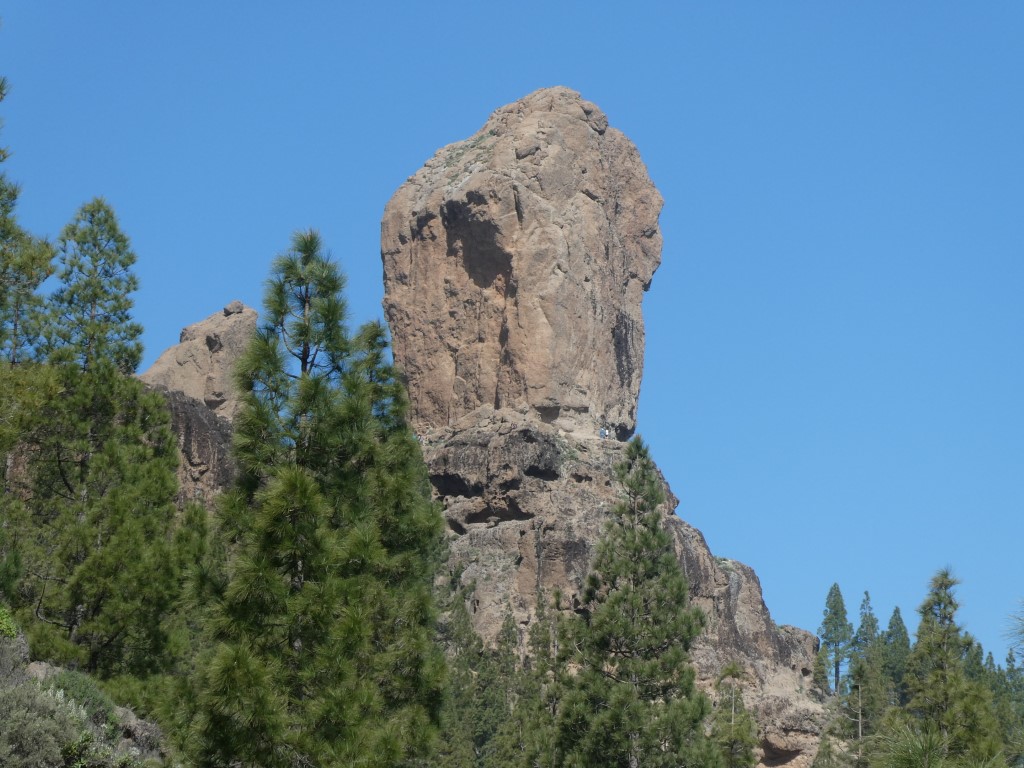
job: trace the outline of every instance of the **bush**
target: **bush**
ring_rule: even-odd
[[[118,722],[114,712],[115,708],[114,702],[98,686],[88,675],[75,671],[64,670],[45,681],[46,689],[63,691],[65,697],[71,700],[84,709],[88,723],[100,729],[104,736],[111,736],[116,730]]]
[[[23,683],[3,691],[3,715],[0,719],[0,764],[6,768],[37,768],[41,766],[59,766],[64,764],[64,748],[79,736],[81,729],[63,703],[33,683]]]
[[[0,604],[0,638],[8,638],[12,639],[18,636],[18,629],[12,616],[6,606]]]

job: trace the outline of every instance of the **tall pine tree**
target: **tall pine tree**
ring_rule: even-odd
[[[886,629],[882,636],[883,644],[883,670],[888,679],[892,681],[894,699],[893,704],[900,706],[904,706],[908,700],[905,681],[907,661],[911,650],[909,633],[898,606],[892,612]]]
[[[704,721],[710,713],[710,701],[694,687],[694,671],[688,659],[688,649],[704,626],[704,614],[690,604],[687,583],[675,556],[670,536],[662,524],[664,494],[658,474],[644,444],[637,437],[628,444],[624,461],[616,469],[626,497],[613,511],[613,519],[599,546],[576,619],[565,626],[565,663],[579,671],[565,680],[565,691],[558,705],[555,766],[638,766],[721,765],[721,757],[716,745],[706,735]]]
[[[850,645],[853,638],[853,626],[848,620],[844,601],[838,584],[834,583],[828,592],[822,623],[818,630],[822,645],[828,656],[833,673],[833,690],[838,693],[840,689],[840,669],[848,657]]]
[[[81,664],[85,669],[106,674],[151,672],[163,663],[167,639],[163,622],[175,597],[178,583],[171,552],[177,454],[164,401],[131,377],[140,354],[139,327],[131,319],[134,255],[110,208],[99,200],[86,204],[61,235],[59,285],[50,303],[45,352],[57,386],[23,436],[28,468],[17,495],[27,501],[10,509],[9,527],[16,532],[13,546],[21,563],[15,601],[36,655]]]
[[[235,452],[241,474],[239,485],[218,509],[214,554],[201,576],[207,608],[206,633],[211,646],[196,672],[190,751],[201,766],[393,766],[423,755],[435,731],[441,694],[442,659],[433,642],[432,576],[441,518],[432,504],[418,444],[405,422],[405,396],[394,369],[385,361],[385,336],[379,324],[366,325],[353,339],[346,333],[342,274],[325,253],[317,232],[296,232],[290,250],[275,260],[267,287],[264,320],[240,364],[237,378],[244,404],[236,422]]]
[[[30,357],[35,346],[40,328],[41,297],[38,291],[44,280],[52,274],[53,249],[47,242],[33,237],[17,223],[14,212],[20,191],[18,185],[8,179],[5,173],[0,173],[0,360],[14,365]],[[7,84],[5,79],[0,78],[0,103],[6,95]],[[6,158],[6,151],[0,148],[0,163]]]
[[[918,611],[921,617],[916,642],[907,661],[907,680],[910,699],[906,709],[921,730],[935,730],[951,756],[982,762],[999,754],[1002,748],[998,724],[994,715],[990,692],[967,676],[966,660],[973,643],[957,623],[956,613],[959,607],[954,591],[958,582],[948,569],[942,569],[932,578],[928,594]]]

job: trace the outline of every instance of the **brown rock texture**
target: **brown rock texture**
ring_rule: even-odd
[[[450,567],[464,585],[476,584],[469,609],[478,633],[493,641],[507,611],[517,619],[523,640],[539,601],[559,590],[571,604],[589,570],[594,547],[619,496],[613,470],[633,429],[643,361],[642,295],[659,263],[661,240],[656,220],[662,204],[634,147],[596,107],[566,88],[544,89],[495,112],[482,130],[466,141],[446,146],[399,189],[386,208],[382,231],[386,313],[391,327],[396,361],[408,377],[413,421],[421,437],[433,487],[444,508],[450,535]],[[810,688],[817,639],[801,629],[776,626],[766,608],[756,574],[744,564],[712,556],[702,535],[675,515],[671,491],[664,513],[695,602],[707,612],[709,626],[691,653],[702,685],[710,691],[720,668],[736,660],[750,676],[744,696],[760,725],[761,765],[805,768],[813,762],[825,714]],[[598,437],[599,425],[611,426],[613,439]]]
[[[167,400],[180,454],[178,473],[179,487],[178,504],[197,501],[209,506],[215,496],[233,481],[234,469],[231,453],[231,422],[238,408],[238,402],[234,395],[232,378],[234,367],[256,330],[257,312],[234,300],[221,311],[182,330],[179,343],[165,351],[139,378],[150,387],[163,392]]]
[[[424,167],[400,187],[385,209],[382,228],[386,315],[408,383],[414,424],[419,428],[449,426],[481,407],[500,409],[527,407],[540,419],[568,430],[593,430],[606,423],[621,439],[634,431],[644,345],[640,300],[660,262],[661,236],[657,223],[663,200],[649,178],[635,146],[595,106],[567,88],[543,89],[496,111],[475,136],[440,149]]]
[[[233,419],[238,406],[233,390],[233,367],[256,330],[257,312],[234,300],[222,310],[182,330],[179,344],[167,349],[139,379],[156,388],[182,393],[205,404],[211,411],[229,421]]]
[[[171,427],[177,441],[179,452],[177,505],[181,507],[188,502],[199,502],[212,511],[212,501],[221,491],[230,486],[234,479],[234,465],[231,452],[232,435],[230,422],[210,409],[203,403],[180,392],[168,390],[160,390],[165,397],[171,416]]]

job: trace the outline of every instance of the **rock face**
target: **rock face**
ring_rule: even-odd
[[[239,406],[233,392],[232,373],[235,365],[256,330],[257,312],[235,300],[219,312],[182,330],[179,344],[167,349],[140,378],[144,383],[164,393],[171,413],[172,427],[177,439],[181,459],[178,470],[179,489],[178,502],[198,501],[209,506],[214,497],[233,481],[233,464],[231,458],[231,422]]]
[[[232,373],[234,365],[255,331],[257,319],[256,311],[243,305],[240,301],[232,301],[222,311],[183,329],[180,336],[180,343],[166,350],[146,372],[140,375],[141,380],[153,387],[182,393],[205,404],[211,411],[229,421],[233,419],[238,406],[233,390]]]
[[[528,409],[539,419],[567,430],[595,431],[597,423],[608,425],[622,440],[633,433],[645,342],[639,301],[660,261],[661,238],[657,220],[663,203],[633,145],[595,106],[564,87],[537,92],[496,112],[471,139],[444,147],[399,189],[386,208],[382,228],[386,315],[394,338],[395,357],[403,362],[416,427],[449,426],[479,408]]]
[[[432,484],[445,509],[451,544],[450,566],[465,585],[477,585],[469,606],[476,630],[493,641],[507,612],[512,611],[524,640],[540,596],[559,591],[571,602],[579,592],[610,510],[619,498],[613,471],[632,432],[643,359],[642,296],[661,258],[657,217],[662,203],[634,147],[596,107],[565,88],[542,90],[499,110],[471,139],[445,147],[398,190],[386,208],[382,231],[386,313],[391,326],[396,361],[408,377],[413,421],[422,438]],[[825,713],[810,691],[816,639],[805,631],[773,624],[754,572],[743,564],[712,556],[701,534],[673,513],[676,502],[670,491],[664,514],[695,601],[708,615],[708,628],[691,653],[702,685],[709,690],[723,665],[736,660],[749,674],[745,700],[759,721],[762,765],[804,767],[813,761]],[[601,424],[611,426],[612,438],[598,437]]]
[[[171,415],[171,427],[177,439],[180,459],[178,467],[178,492],[177,501],[179,508],[190,502],[199,502],[212,511],[211,503],[220,492],[231,485],[234,479],[234,468],[231,452],[232,435],[230,422],[219,416],[201,402],[178,391],[163,390]]]

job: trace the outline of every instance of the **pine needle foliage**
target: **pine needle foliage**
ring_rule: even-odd
[[[425,754],[436,731],[443,677],[443,660],[433,641],[434,612],[430,588],[441,530],[440,514],[431,502],[422,455],[405,419],[406,400],[397,374],[386,358],[387,340],[382,326],[372,322],[350,337],[345,326],[344,279],[315,231],[296,232],[289,250],[275,260],[267,286],[263,322],[236,371],[244,405],[236,421],[235,452],[241,477],[217,511],[211,551],[196,580],[205,612],[204,634],[211,649],[197,663],[188,752],[199,766],[399,766]]]
[[[141,358],[142,348],[139,338],[143,328],[131,319],[132,294],[138,287],[138,280],[132,270],[136,257],[127,237],[121,230],[113,210],[102,198],[96,198],[81,207],[74,218],[62,231],[58,241],[59,287],[50,302],[52,316],[47,325],[49,357],[54,362],[72,361],[87,372],[97,361],[112,361],[119,372],[125,375],[134,374]]]
[[[956,581],[949,569],[942,569],[932,578],[928,594],[919,609],[921,619],[917,633],[917,640],[907,661],[909,701],[906,709],[909,715],[936,732],[952,756],[969,758],[982,763],[1000,754],[1002,744],[989,690],[968,676],[966,665],[967,657],[974,643],[957,623],[956,614],[959,607],[955,594]]]
[[[46,387],[36,394],[34,414],[22,417],[17,437],[25,467],[16,490],[4,498],[5,562],[15,564],[5,581],[14,581],[12,599],[37,657],[68,663],[105,676],[124,673],[147,675],[166,665],[168,639],[164,619],[169,615],[179,584],[172,553],[177,453],[164,400],[131,377],[140,354],[139,327],[129,316],[136,279],[130,268],[136,259],[110,208],[100,199],[84,205],[61,235],[61,266],[43,329],[42,367],[30,370],[24,363],[10,366],[20,379],[29,376]]]
[[[624,491],[624,500],[613,509],[613,518],[600,544],[575,620],[564,625],[563,662],[577,672],[564,680],[565,690],[558,705],[556,766],[719,766],[722,760],[715,744],[706,736],[704,722],[711,709],[709,700],[694,687],[694,671],[688,660],[688,649],[705,624],[702,612],[689,604],[688,585],[673,551],[671,538],[662,523],[664,495],[661,479],[643,442],[637,437],[627,445],[624,461],[615,470]]]
[[[822,623],[818,630],[822,646],[827,652],[833,674],[833,692],[840,693],[841,669],[848,658],[853,637],[853,625],[848,621],[844,600],[838,584],[834,583],[827,594]]]

